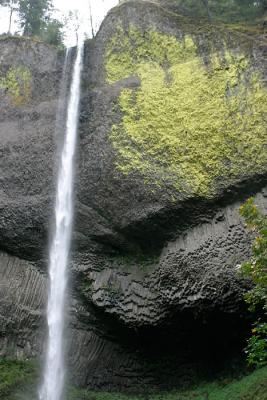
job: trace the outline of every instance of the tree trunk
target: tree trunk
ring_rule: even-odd
[[[14,9],[11,5],[10,9],[9,22],[8,34],[9,34],[11,33],[12,19],[13,14],[14,10]]]
[[[209,7],[209,0],[202,0],[202,2],[204,6],[206,9],[209,21],[213,20],[212,19],[212,15]]]
[[[91,28],[92,36],[94,39],[95,35],[94,29],[93,25],[93,21],[92,12],[91,4],[90,0],[89,1],[89,6],[90,20]]]

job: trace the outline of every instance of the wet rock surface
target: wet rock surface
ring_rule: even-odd
[[[253,236],[247,232],[239,215],[238,208],[250,195],[256,195],[256,201],[265,212],[267,208],[266,169],[260,173],[239,175],[234,184],[223,179],[217,182],[216,191],[209,198],[175,190],[168,182],[164,185],[147,185],[139,172],[124,174],[116,168],[116,153],[109,136],[113,125],[121,122],[122,114],[117,102],[123,89],[138,90],[141,84],[140,78],[135,74],[111,84],[106,82],[105,59],[106,46],[119,24],[127,28],[132,24],[142,30],[151,28],[180,39],[185,33],[196,34],[202,56],[209,55],[210,45],[220,47],[225,38],[234,48],[245,45],[247,53],[258,56],[253,58],[254,67],[261,71],[265,60],[257,39],[220,29],[210,42],[203,26],[199,27],[152,2],[129,1],[110,12],[95,39],[86,43],[80,118],[80,138],[77,153],[76,209],[70,283],[69,358],[70,369],[77,383],[93,388],[139,390],[141,385],[151,388],[167,388],[194,380],[201,370],[215,370],[231,359],[241,344],[249,322],[242,295],[250,283],[238,277],[237,266],[249,257]],[[30,71],[30,96],[21,104],[15,104],[10,89],[0,89],[1,112],[0,119],[0,151],[1,155],[0,218],[0,355],[15,355],[19,357],[36,357],[41,351],[44,341],[45,323],[43,319],[47,286],[46,272],[48,240],[53,212],[54,184],[57,148],[64,123],[56,118],[65,58],[54,49],[40,43],[8,38],[0,41],[0,70],[3,77],[11,67],[26,68]]]

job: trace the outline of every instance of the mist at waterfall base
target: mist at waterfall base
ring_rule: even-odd
[[[65,370],[64,359],[63,338],[65,317],[64,315],[67,280],[68,261],[70,248],[72,228],[73,212],[73,192],[74,158],[77,138],[81,75],[83,55],[83,41],[78,46],[73,71],[70,90],[66,121],[66,132],[62,147],[61,156],[57,181],[57,188],[55,210],[55,226],[49,254],[49,272],[50,286],[49,290],[47,312],[48,335],[43,382],[39,392],[39,400],[61,400],[63,391]]]

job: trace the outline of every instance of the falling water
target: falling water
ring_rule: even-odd
[[[50,288],[47,311],[48,333],[48,340],[46,352],[46,359],[43,384],[40,391],[39,400],[60,400],[62,396],[64,380],[63,339],[64,323],[64,311],[65,295],[67,280],[67,268],[70,245],[73,214],[73,165],[76,142],[80,92],[80,83],[82,66],[83,50],[83,44],[78,46],[72,79],[67,113],[66,134],[62,150],[58,178],[55,211],[55,227],[52,244],[50,250],[50,261],[49,268]]]

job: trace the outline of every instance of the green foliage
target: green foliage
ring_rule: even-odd
[[[11,24],[13,11],[18,11],[19,15],[19,21],[20,25],[23,29],[23,34],[26,36],[34,36],[39,38],[47,43],[60,47],[63,47],[63,41],[64,37],[63,30],[63,23],[56,19],[50,17],[53,9],[51,0],[0,0],[0,5],[2,5],[9,8],[10,12],[10,21],[9,32]]]
[[[267,10],[267,0],[261,0],[256,1],[252,0],[196,0],[167,0],[166,2],[178,8],[178,10],[193,16],[207,17],[213,20],[218,20],[226,22],[234,22],[241,21],[252,22],[260,18]]]
[[[261,367],[267,364],[267,323],[258,322],[252,330],[252,337],[248,340],[248,344],[246,349],[247,357],[248,364],[254,366]]]
[[[49,17],[49,13],[51,9],[51,0],[19,0],[19,9],[20,23],[26,36],[40,36],[43,29]]]
[[[63,25],[60,21],[55,19],[50,19],[45,25],[42,30],[40,35],[42,40],[43,40],[47,43],[58,47],[64,47],[63,44],[64,35],[62,29],[63,29]]]
[[[266,113],[267,91],[262,85],[259,76],[250,69],[249,61],[242,53],[232,52],[226,48],[223,53],[211,55],[210,68],[205,67],[197,52],[197,48],[191,36],[187,35],[180,42],[173,36],[163,34],[151,29],[143,33],[133,26],[125,31],[120,25],[114,36],[110,39],[106,52],[106,70],[108,83],[112,83],[132,75],[139,76],[141,83],[140,89],[123,89],[119,99],[119,105],[123,115],[121,123],[114,125],[110,134],[110,139],[117,154],[116,166],[125,175],[136,171],[143,176],[144,182],[157,186],[169,185],[181,193],[192,193],[208,197],[212,195],[216,189],[215,183],[222,180],[232,185],[241,174],[259,173],[266,164],[267,155],[263,148],[266,138],[265,117]]]
[[[254,284],[252,289],[246,293],[245,298],[251,312],[254,312],[258,309],[262,309],[266,318],[267,312],[267,218],[258,209],[254,202],[254,198],[250,198],[240,209],[240,213],[244,218],[249,229],[253,230],[257,234],[252,247],[252,256],[250,260],[242,265],[242,271],[243,275],[250,278]],[[248,363],[251,365],[261,366],[267,364],[267,322],[261,321],[262,320],[255,322],[255,326],[252,330],[252,337],[249,339],[247,349],[246,348]]]
[[[34,367],[32,363],[28,362],[21,361],[11,360],[0,358],[0,398],[2,399],[6,396],[13,390],[18,388],[18,385],[24,384],[27,382],[29,382],[34,374]]]
[[[242,270],[244,275],[250,277],[254,283],[254,287],[249,291],[246,297],[248,304],[252,307],[250,311],[255,311],[255,307],[262,304],[264,310],[267,312],[267,218],[258,209],[254,202],[254,198],[250,198],[240,209],[240,213],[244,218],[248,228],[256,232],[257,236],[254,241],[252,248],[252,259],[242,265]]]
[[[12,102],[14,106],[20,106],[28,102],[30,96],[31,90],[31,73],[28,68],[22,66],[20,67],[12,67],[9,69],[4,77],[0,77],[0,89],[5,89],[10,97]]]

